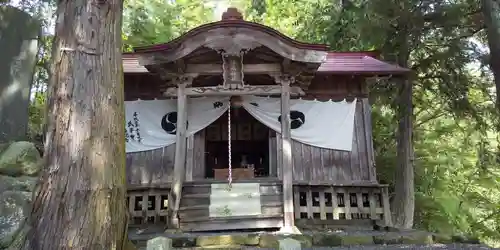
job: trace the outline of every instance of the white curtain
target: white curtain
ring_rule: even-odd
[[[290,99],[291,133],[291,138],[302,143],[323,148],[351,151],[353,138],[354,120],[356,101],[350,102],[343,101],[339,102],[328,101],[324,102],[314,100]],[[243,106],[253,117],[278,133],[281,133],[281,103],[280,98],[274,98],[251,96],[245,96],[243,99]]]
[[[291,135],[293,139],[305,144],[324,148],[351,151],[352,147],[354,120],[356,101],[350,102],[343,101],[339,102],[328,101],[326,102],[295,99],[290,101],[291,129]],[[144,101],[125,101],[126,125],[126,153],[137,152],[156,149],[174,144],[176,140],[177,100],[160,100]],[[219,118],[229,108],[229,97],[202,97],[188,99],[188,120],[187,135],[190,136],[203,129]],[[276,132],[281,133],[280,115],[281,105],[280,98],[273,98],[250,96],[244,96],[242,105],[253,117]]]
[[[155,100],[147,101],[139,100],[137,101],[126,101],[125,106],[126,122],[125,126],[126,138],[126,151],[127,153],[151,150],[171,145],[176,142],[177,100]],[[190,136],[211,124],[221,116],[229,108],[229,98],[225,97],[202,97],[196,98],[188,99],[188,113],[187,118],[188,122],[187,131],[187,135]]]

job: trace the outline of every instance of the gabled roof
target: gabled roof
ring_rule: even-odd
[[[328,52],[326,61],[321,64],[316,73],[323,74],[346,75],[399,75],[409,73],[411,70],[376,59],[376,53],[372,52]],[[139,65],[137,57],[134,53],[123,53],[123,65],[124,73],[148,73],[149,71],[143,66]]]
[[[215,29],[226,28],[230,28],[234,29],[239,28],[247,28],[260,31],[268,34],[291,46],[303,49],[307,49],[321,51],[328,51],[328,46],[323,44],[314,44],[301,42],[290,38],[287,36],[272,28],[257,23],[240,20],[223,20],[202,25],[195,28],[175,39],[166,43],[146,46],[135,47],[133,48],[134,52],[140,53],[153,52],[165,50],[171,50],[180,46],[184,41],[201,33],[208,33]]]
[[[272,28],[256,23],[245,21],[241,13],[236,8],[230,8],[223,14],[221,21],[211,23],[200,26],[167,43],[134,48],[134,53],[123,53],[123,59],[124,73],[147,73],[148,71],[143,65],[148,65],[172,62],[184,57],[201,47],[216,49],[223,44],[225,48],[233,49],[234,44],[245,44],[247,48],[254,47],[255,43],[265,46],[284,58],[295,61],[320,65],[316,72],[320,74],[353,75],[377,75],[404,74],[409,72],[410,70],[375,59],[379,55],[374,52],[328,52],[327,45],[303,43],[290,38]]]
[[[270,27],[258,23],[246,21],[243,18],[242,14],[235,8],[230,7],[224,12],[220,21],[218,21],[202,25],[195,28],[175,39],[166,43],[146,46],[134,47],[134,52],[150,52],[175,49],[188,39],[201,33],[211,33],[214,29],[225,28],[229,28],[233,29],[242,28],[247,28],[265,33],[277,38],[282,42],[288,44],[293,47],[304,49],[316,50],[325,52],[328,51],[328,46],[324,44],[314,44],[301,42],[293,39]]]
[[[218,51],[224,51],[228,53],[238,53],[244,50],[251,50],[257,47],[263,46],[268,48],[284,58],[298,62],[319,64],[324,61],[327,55],[328,46],[321,44],[313,44],[300,42],[289,37],[268,26],[244,20],[242,14],[235,8],[229,8],[222,16],[222,20],[206,24],[193,29],[173,40],[163,44],[145,46],[132,48],[139,57],[139,61],[141,65],[149,65],[173,62],[187,56],[199,48],[206,47]]]

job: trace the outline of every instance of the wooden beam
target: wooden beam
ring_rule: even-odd
[[[177,89],[177,121],[176,140],[175,151],[174,174],[167,203],[167,225],[169,229],[178,229],[180,226],[178,217],[178,213],[182,192],[182,187],[185,177],[186,149],[186,143],[187,111],[187,97],[185,93],[186,85],[191,83],[192,78],[188,78],[186,79],[180,79]]]
[[[219,75],[223,73],[222,64],[185,64],[176,61],[174,66],[166,65],[168,66],[162,66],[158,64],[148,65],[144,67],[151,73],[159,74],[162,79],[165,80],[184,76],[189,74],[202,75]],[[281,65],[277,63],[270,63],[266,64],[243,64],[243,70],[245,74],[278,74],[281,70]]]
[[[247,85],[242,88],[238,89],[226,89],[221,86],[205,87],[193,87],[185,89],[185,95],[190,96],[221,96],[244,95],[277,95],[282,93],[282,87],[278,85]],[[293,86],[295,87],[289,87],[289,94],[295,96],[301,96],[306,94],[300,87]],[[174,97],[178,95],[176,88],[169,88],[164,92],[164,96],[170,97]]]
[[[245,74],[263,74],[275,72],[281,72],[281,65],[277,63],[271,63],[267,64],[243,64],[243,70]],[[186,67],[185,73],[197,73],[205,75],[216,74],[221,74],[223,71],[222,64],[187,64]]]
[[[295,229],[293,198],[293,166],[292,157],[291,138],[290,115],[290,86],[292,79],[289,77],[282,76],[277,79],[281,84],[282,91],[281,96],[281,130],[282,156],[283,178],[283,192],[284,214],[284,220],[283,231],[294,231]]]

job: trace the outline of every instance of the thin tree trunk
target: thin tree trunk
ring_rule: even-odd
[[[26,250],[87,249],[123,249],[126,241],[126,208],[124,118],[124,101],[121,50],[122,1],[118,0],[58,0],[56,31],[52,54],[53,60],[48,100],[47,129],[44,160],[45,164],[40,179],[40,185],[33,203],[33,210],[28,222],[30,228],[24,246]]]
[[[496,101],[497,109],[500,110],[500,0],[483,0],[482,3],[483,3],[482,8],[485,21],[485,24],[487,28],[487,34],[488,42],[490,50],[490,64],[495,80],[496,90]]]

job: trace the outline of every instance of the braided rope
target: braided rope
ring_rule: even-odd
[[[231,107],[229,107],[228,112],[228,182],[229,188],[231,188],[232,182],[232,168],[231,164],[232,158],[231,151]]]

